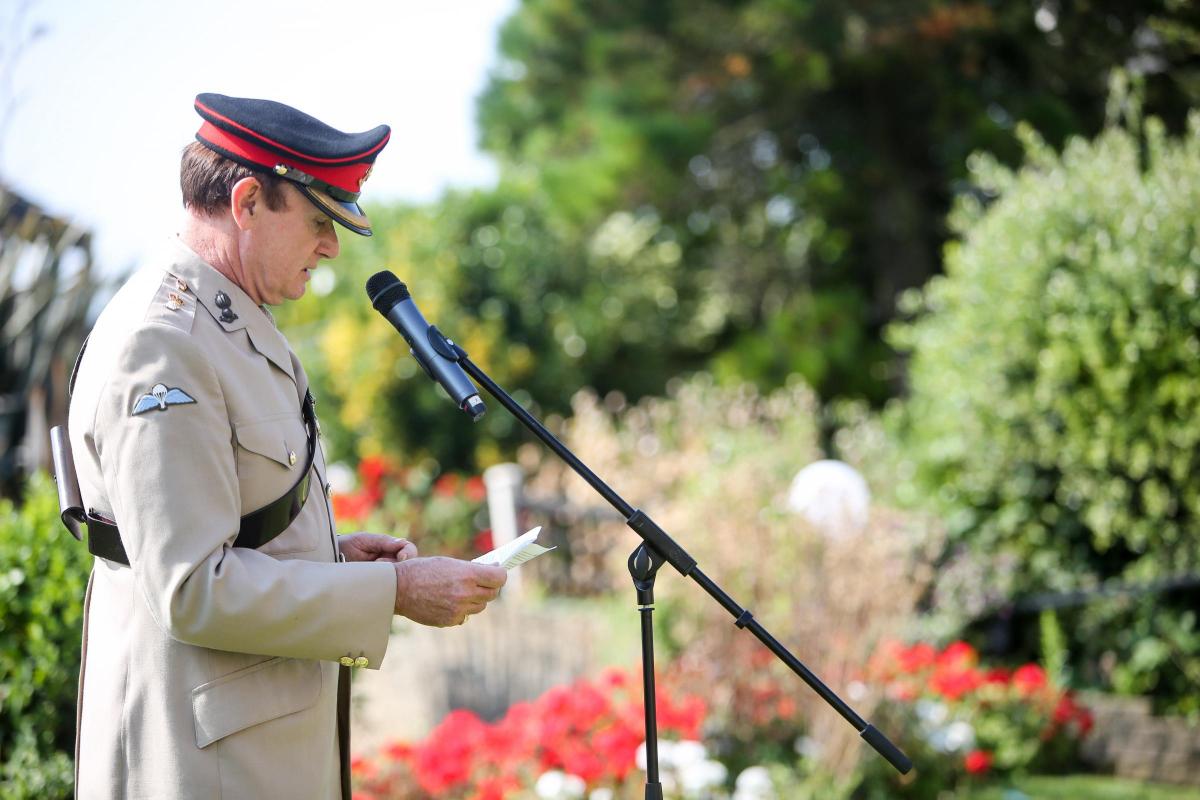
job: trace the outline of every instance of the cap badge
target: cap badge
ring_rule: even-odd
[[[214,297],[214,303],[221,310],[220,321],[224,323],[232,323],[238,319],[238,315],[231,310],[231,299],[223,290],[219,290]]]
[[[162,382],[153,386],[150,392],[139,397],[132,410],[131,416],[135,416],[154,409],[165,411],[171,405],[196,403],[195,399],[179,388],[167,388]]]
[[[358,181],[358,188],[361,193],[363,185],[366,181],[371,175],[373,170],[373,165],[371,165],[362,176]]]

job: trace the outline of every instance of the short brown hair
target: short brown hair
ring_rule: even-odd
[[[247,177],[256,178],[262,187],[264,203],[271,211],[278,211],[287,207],[287,197],[282,185],[285,181],[272,173],[243,166],[198,142],[192,142],[183,149],[180,176],[183,205],[187,209],[210,215],[217,214],[229,207],[233,186],[240,180]]]

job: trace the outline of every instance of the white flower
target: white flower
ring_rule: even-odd
[[[916,714],[921,721],[931,726],[938,726],[946,720],[948,714],[948,710],[945,704],[936,701],[925,699],[921,699],[915,705],[915,710]]]
[[[735,790],[732,800],[774,800],[775,796],[774,787],[768,771],[764,766],[752,766],[742,771],[738,776],[735,782]]]
[[[946,743],[950,751],[957,752],[966,750],[972,748],[975,742],[973,729],[971,725],[962,721],[957,721],[950,724],[946,730]]]
[[[613,790],[605,787],[601,787],[593,790],[589,795],[588,800],[614,800],[615,796]]]
[[[707,759],[707,750],[701,742],[688,740],[684,740],[673,744],[669,751],[671,765],[678,769],[686,769]],[[667,762],[667,756],[663,755],[662,760]]]
[[[973,747],[975,741],[973,728],[967,723],[962,721],[955,721],[946,726],[935,729],[929,736],[929,744],[937,751],[947,753],[964,751]]]
[[[586,791],[586,784],[580,777],[555,770],[551,770],[541,775],[535,785],[535,793],[543,800],[582,800]]]
[[[689,797],[702,795],[707,789],[722,785],[728,776],[728,769],[720,762],[709,760],[701,760],[680,768],[680,782],[685,795]]]
[[[797,738],[794,744],[794,749],[798,754],[808,758],[815,759],[819,758],[821,751],[821,746],[820,742],[810,737],[802,736]]]

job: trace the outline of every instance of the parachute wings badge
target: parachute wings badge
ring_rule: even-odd
[[[161,382],[152,387],[150,393],[141,396],[134,405],[131,416],[135,416],[154,409],[165,411],[171,405],[196,403],[195,399],[179,388],[168,388]]]

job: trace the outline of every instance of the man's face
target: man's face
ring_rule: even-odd
[[[254,216],[261,215],[253,226],[243,231],[241,257],[245,280],[253,290],[250,294],[260,304],[277,305],[288,299],[297,300],[304,294],[311,271],[321,259],[334,259],[340,250],[334,221],[309,201],[299,190],[289,184],[283,184],[287,205],[275,212],[260,200],[255,205]]]

